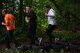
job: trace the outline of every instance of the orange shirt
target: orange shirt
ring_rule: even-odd
[[[4,19],[5,21],[7,30],[14,30],[15,28],[15,17],[11,14],[6,14]]]

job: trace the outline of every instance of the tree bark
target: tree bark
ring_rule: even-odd
[[[19,21],[19,23],[22,27],[23,23],[23,0],[20,0],[19,11],[19,19],[18,17]]]
[[[2,2],[4,1],[0,0],[0,35],[2,35],[2,24],[1,24],[4,18],[3,19],[2,13],[2,9],[3,7]]]

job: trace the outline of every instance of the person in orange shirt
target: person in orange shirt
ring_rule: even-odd
[[[6,10],[2,10],[2,14],[4,15],[4,22],[2,22],[2,25],[5,25],[7,30],[5,38],[7,47],[8,49],[11,48],[11,43],[14,43],[15,41],[14,36],[13,38],[13,33],[15,29],[15,18],[12,14],[8,13],[9,12],[5,9]]]

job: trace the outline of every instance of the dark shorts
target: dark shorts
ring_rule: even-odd
[[[56,26],[57,25],[50,25],[49,23],[47,30],[46,29],[46,34],[50,34],[55,30]]]
[[[7,30],[5,37],[6,42],[10,42],[9,43],[14,41],[14,39],[13,34],[14,30]]]
[[[29,38],[37,36],[36,35],[36,33],[37,23],[30,23],[28,27],[27,35]]]

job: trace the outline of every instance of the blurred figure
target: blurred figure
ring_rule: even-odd
[[[48,18],[48,28],[46,30],[46,35],[48,35],[51,43],[52,43],[52,41],[55,41],[55,38],[52,34],[52,33],[56,27],[56,22],[55,17],[56,15],[54,10],[52,9],[50,5],[47,5],[45,6],[46,10],[45,8],[46,11],[45,16],[49,17]],[[52,39],[53,39],[54,40],[52,40]]]
[[[11,47],[12,43],[15,43],[15,39],[13,35],[13,33],[15,29],[15,17],[11,14],[5,9],[1,11],[3,12],[2,13],[4,16],[4,22],[2,22],[2,25],[6,26],[7,31],[6,32],[5,38],[7,47],[9,50],[12,46]],[[16,45],[14,44],[13,44],[14,46]]]
[[[37,23],[36,21],[37,19],[36,13],[33,11],[32,6],[27,6],[29,7],[26,7],[28,11],[27,12],[27,16],[29,21],[28,24],[29,24],[28,27],[27,35],[30,40],[31,40],[31,44],[35,44],[36,33]]]

